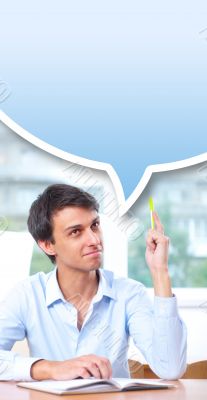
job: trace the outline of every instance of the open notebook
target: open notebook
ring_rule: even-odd
[[[156,389],[164,389],[172,387],[176,387],[174,385],[161,382],[149,379],[130,379],[120,378],[105,380],[107,379],[99,379],[92,378],[88,379],[78,379],[63,381],[56,381],[50,380],[42,381],[24,382],[20,382],[16,385],[22,387],[61,395],[66,394],[95,393],[102,392],[117,392],[133,390]]]

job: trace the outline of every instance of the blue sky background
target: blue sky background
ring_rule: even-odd
[[[9,0],[1,3],[0,33],[1,37],[0,52],[0,79],[9,84],[12,94],[0,104],[1,108],[20,125],[39,138],[68,152],[94,160],[108,162],[114,166],[121,180],[127,198],[138,183],[147,165],[151,164],[175,161],[207,152],[207,5],[206,1],[134,1],[72,1],[68,0],[35,2]]]

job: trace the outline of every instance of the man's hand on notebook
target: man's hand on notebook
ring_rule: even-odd
[[[43,380],[47,379],[60,380],[68,380],[78,378],[87,378],[91,377],[109,379],[112,377],[112,369],[110,361],[107,358],[98,356],[91,354],[93,355],[87,355],[68,360],[62,361],[53,361],[41,360],[37,361],[32,365],[31,370],[31,377],[36,380]]]

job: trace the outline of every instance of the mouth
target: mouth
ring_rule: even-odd
[[[98,249],[91,251],[85,254],[84,253],[84,257],[90,256],[89,257],[91,256],[92,257],[97,257],[102,255],[102,250],[96,250]]]

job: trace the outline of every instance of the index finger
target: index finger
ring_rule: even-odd
[[[158,214],[154,211],[153,212],[153,216],[155,224],[155,230],[156,230],[160,233],[164,234],[164,228],[159,218]]]

